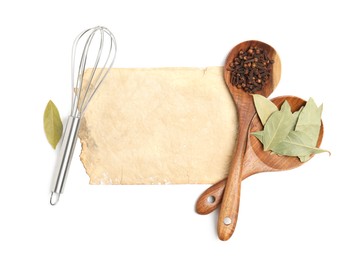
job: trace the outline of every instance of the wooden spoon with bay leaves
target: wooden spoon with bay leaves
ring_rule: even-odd
[[[243,162],[243,170],[239,182],[256,173],[263,172],[267,172],[282,171],[296,168],[304,164],[296,157],[282,156],[274,154],[269,151],[263,151],[263,147],[260,141],[255,137],[249,134],[252,132],[261,131],[263,127],[256,113],[251,122],[248,131],[248,141],[244,159]],[[197,212],[201,214],[207,214],[216,209],[222,200],[226,182],[226,180],[222,180],[205,191],[199,198],[196,205]],[[291,107],[292,112],[299,110],[306,102],[298,97],[290,96],[283,96],[272,99],[272,101],[279,109],[285,100],[287,100]],[[236,221],[229,224],[228,220],[225,220],[226,224],[222,223],[227,227],[231,227],[228,232],[219,235],[220,239],[225,240],[229,239],[234,231],[237,222],[238,210],[238,204],[231,216]],[[324,130],[323,124],[321,122],[321,127],[317,143],[317,147],[321,146]],[[240,191],[235,195],[238,197],[237,202],[239,205]],[[210,198],[214,198],[214,201],[211,201]]]
[[[237,220],[237,214],[239,205],[240,183],[240,177],[242,170],[242,164],[246,147],[247,135],[249,124],[256,111],[255,108],[252,95],[246,92],[241,88],[236,87],[232,82],[231,64],[233,64],[242,52],[249,51],[250,48],[256,48],[255,50],[259,49],[259,52],[263,51],[270,61],[273,60],[274,62],[272,66],[270,75],[260,90],[252,91],[255,94],[259,94],[267,97],[271,94],[278,84],[281,74],[281,64],[280,59],[276,51],[268,44],[258,41],[252,41],[243,42],[235,46],[230,52],[227,57],[224,69],[224,79],[235,103],[238,114],[239,130],[234,153],[229,172],[226,184],[218,222],[218,231],[220,239],[225,240],[229,238],[232,234]],[[228,219],[232,222],[228,225],[224,224],[224,219]],[[252,57],[247,60],[243,63],[253,61]],[[254,62],[252,62],[251,67]]]

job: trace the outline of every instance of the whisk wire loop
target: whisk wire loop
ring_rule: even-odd
[[[82,116],[89,102],[99,86],[103,81],[113,64],[115,59],[116,47],[116,42],[112,33],[105,27],[98,26],[84,31],[78,36],[74,42],[72,50],[72,62],[71,66],[72,72],[72,104],[71,115],[78,117]],[[90,63],[91,71],[85,73],[89,58],[89,53],[93,46],[96,54],[94,64]],[[82,49],[80,51],[78,47],[81,40],[85,39],[85,43]],[[93,44],[95,36],[99,38],[99,44]],[[79,60],[78,58],[79,52],[81,53]],[[108,37],[104,38],[106,34]]]
[[[77,107],[80,112],[80,116],[84,111],[83,107],[86,101],[86,105],[88,103],[90,99],[87,100],[87,96],[90,90],[90,87],[93,81],[93,78],[99,62],[102,53],[103,41],[103,33],[101,30],[100,33],[101,35],[100,46],[95,62],[95,64],[93,64],[92,70],[89,77],[89,80],[85,82],[84,78],[87,60],[87,55],[93,38],[94,38],[96,30],[92,32],[92,33],[88,39],[83,51],[82,58],[80,64],[80,71],[79,76],[77,82],[78,97],[77,100]],[[83,93],[83,96],[81,96],[82,92],[82,86],[85,83],[88,85],[84,87]],[[98,86],[96,84],[94,87],[95,92]]]

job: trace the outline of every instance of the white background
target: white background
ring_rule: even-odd
[[[0,259],[221,259],[364,259],[364,187],[362,126],[363,122],[363,96],[358,92],[363,90],[364,49],[363,28],[364,20],[360,1],[191,1],[98,1],[35,1],[3,1],[0,11],[1,33],[0,48],[1,84],[0,107],[1,118],[0,139],[1,158],[0,201]],[[217,213],[206,216],[196,215],[194,208],[196,199],[210,185],[124,186],[91,186],[78,156],[81,148],[77,146],[64,195],[56,207],[48,205],[50,184],[57,154],[46,141],[43,129],[43,111],[49,99],[53,99],[64,119],[70,111],[70,53],[73,40],[83,29],[103,24],[114,33],[119,47],[115,67],[158,67],[179,66],[198,67],[222,65],[229,50],[239,42],[255,39],[269,43],[279,52],[282,63],[282,79],[273,96],[292,94],[306,99],[312,96],[319,103],[324,103],[325,134],[322,147],[331,150],[332,155],[318,155],[302,167],[288,172],[259,174],[243,181],[239,220],[234,236],[227,242],[219,241],[216,232]]]

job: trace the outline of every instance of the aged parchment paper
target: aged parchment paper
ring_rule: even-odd
[[[82,120],[79,135],[82,145],[81,160],[90,178],[90,184],[170,184],[215,183],[226,177],[235,142],[237,127],[237,119],[235,107],[223,79],[222,67],[209,67],[205,68],[190,68],[112,69],[102,85],[91,101]]]

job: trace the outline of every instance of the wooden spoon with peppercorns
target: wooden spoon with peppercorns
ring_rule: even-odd
[[[252,93],[261,95],[268,97],[276,87],[280,79],[281,73],[281,64],[280,59],[276,51],[272,47],[265,43],[258,41],[247,41],[239,44],[232,49],[227,58],[224,70],[224,79],[235,103],[238,112],[239,130],[234,153],[226,183],[218,221],[218,235],[221,240],[226,240],[230,238],[234,231],[237,221],[240,199],[240,189],[242,166],[246,146],[249,124],[256,111],[253,102]]]

